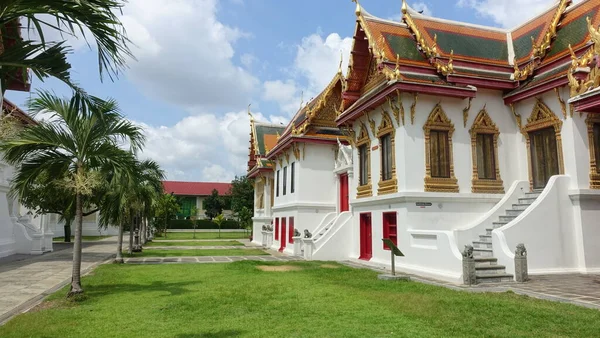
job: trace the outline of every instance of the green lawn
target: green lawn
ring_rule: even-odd
[[[249,237],[249,233],[243,232],[221,232],[220,237],[218,232],[195,232],[195,239],[245,239]],[[156,236],[154,240],[170,239],[168,240],[175,239],[179,240],[182,239],[194,239],[194,232],[168,232],[166,237],[162,236]]]
[[[82,236],[82,240],[85,241],[96,241],[101,240],[112,236]],[[64,236],[62,237],[55,237],[53,238],[53,242],[64,242]],[[74,236],[71,236],[71,241],[74,241]]]
[[[162,246],[160,247],[169,246],[243,246],[244,244],[238,241],[186,241],[176,242],[158,241],[156,242],[149,242],[143,246],[146,247],[153,247]]]
[[[247,256],[267,255],[269,254],[259,249],[201,249],[179,250],[171,250],[167,249],[163,250],[157,249],[145,249],[140,253],[135,253],[128,257],[170,257],[193,256]]]
[[[272,337],[577,337],[597,337],[600,330],[600,311],[571,305],[533,299],[511,293],[495,294],[468,293],[412,282],[387,282],[378,280],[375,272],[342,267],[335,269],[320,268],[318,262],[289,263],[304,270],[287,272],[267,272],[256,269],[255,265],[277,265],[266,263],[247,261],[226,264],[168,265],[103,265],[82,281],[87,296],[76,302],[65,301],[66,288],[53,295],[41,307],[45,309],[20,315],[0,328],[0,337]]]

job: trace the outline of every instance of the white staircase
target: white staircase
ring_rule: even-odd
[[[311,243],[305,245],[312,245],[312,253],[310,259],[321,260],[340,260],[347,259],[349,255],[349,252],[345,252],[343,246],[341,249],[338,243],[346,243],[350,242],[351,231],[346,225],[352,220],[352,213],[347,211],[336,215],[333,219],[327,222],[323,222],[323,227],[317,228],[313,235]]]
[[[473,241],[473,250],[476,266],[476,277],[477,283],[486,283],[505,282],[513,280],[513,275],[506,273],[506,267],[502,265],[498,265],[493,253],[492,238],[492,232],[493,230],[504,226],[512,221],[529,207],[539,196],[540,192],[529,192],[517,200],[518,204],[513,204],[511,209],[506,210],[506,214],[499,217],[498,221],[493,223],[492,228],[486,229],[486,233],[479,236],[479,240]]]

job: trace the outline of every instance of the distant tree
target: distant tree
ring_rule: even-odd
[[[219,195],[218,191],[214,188],[211,195],[206,198],[203,203],[204,203],[205,213],[206,217],[210,219],[210,220],[214,219],[217,215],[222,214],[223,208],[223,202]]]
[[[191,214],[190,219],[192,223],[193,229],[193,238],[195,239],[196,228],[197,224],[196,222],[198,214],[198,210],[197,206],[193,205],[190,212]]]
[[[158,225],[163,225],[164,236],[167,236],[166,231],[167,233],[168,224],[169,220],[177,214],[180,210],[180,206],[178,201],[176,197],[171,194],[163,194],[156,202],[155,211],[155,215],[158,220]]]
[[[221,227],[222,225],[226,220],[223,214],[221,213],[222,214],[218,214],[212,221],[217,225],[219,229],[219,233],[218,238],[220,238]]]
[[[229,195],[231,199],[231,208],[241,227],[245,228],[250,221],[254,213],[254,188],[253,181],[244,176],[236,177],[231,183]]]

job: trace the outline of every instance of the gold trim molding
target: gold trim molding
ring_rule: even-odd
[[[551,127],[555,129],[557,151],[559,166],[559,174],[564,174],[564,162],[561,131],[563,122],[559,119],[541,99],[537,98],[536,103],[530,116],[527,121],[527,125],[521,130],[526,139],[527,153],[529,171],[530,185],[530,189],[533,190],[533,170],[531,156],[531,143],[529,133],[535,131]]]
[[[472,193],[505,193],[503,183],[500,174],[498,152],[498,138],[500,133],[496,124],[494,123],[484,107],[477,115],[469,132],[471,136],[472,158],[473,167],[472,178]],[[479,179],[478,174],[477,147],[477,134],[492,134],[493,136],[494,157],[495,167],[495,175],[496,179]]]
[[[397,123],[398,127],[399,127],[405,124],[405,111],[402,99],[402,94],[397,88],[396,92],[397,96],[397,104],[394,104],[394,101],[388,97],[386,97],[389,106],[393,113]]]
[[[414,125],[414,123],[416,112],[416,107],[418,100],[418,92],[415,92],[413,102],[410,109],[411,111],[411,125]]]
[[[358,138],[356,142],[356,149],[358,150],[362,145],[366,145],[367,155],[367,185],[360,185],[360,153],[358,158],[359,166],[358,181],[357,194],[357,198],[361,198],[368,197],[372,196],[371,170],[371,139],[366,125],[362,122],[360,122],[360,132]]]
[[[392,165],[392,174],[391,179],[384,181],[383,178],[383,166],[380,170],[380,179],[378,185],[378,195],[390,194],[391,193],[396,193],[398,190],[397,182],[398,182],[396,171],[395,146],[395,129],[393,125],[392,121],[390,117],[387,113],[383,112],[381,122],[378,129],[377,136],[379,140],[384,136],[389,134],[391,139]],[[380,143],[379,150],[380,148],[380,158],[383,159],[383,148]]]
[[[453,159],[453,149],[452,136],[455,130],[454,126],[443,110],[440,103],[438,103],[431,112],[423,128],[425,135],[425,147],[426,171],[424,180],[425,184],[424,188],[426,192],[451,192],[455,193],[459,192],[458,180],[455,178]],[[431,158],[430,148],[431,144],[430,137],[430,133],[432,130],[439,131],[448,131],[449,160],[450,164],[450,178],[437,178],[431,177]]]
[[[466,129],[467,125],[469,112],[471,108],[472,99],[474,99],[471,96],[469,99],[468,97],[468,102],[467,106],[463,109],[463,120],[464,126]]]
[[[593,130],[594,124],[600,124],[600,117],[596,114],[588,114],[586,121],[588,132],[589,147],[590,161],[590,189],[600,189],[600,172],[598,169],[598,164],[596,163],[596,159],[595,152],[600,150],[600,149],[596,150],[595,148]]]

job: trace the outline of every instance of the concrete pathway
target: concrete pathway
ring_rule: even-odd
[[[473,286],[452,283],[414,275],[408,274],[411,278],[411,280],[452,289],[471,292],[501,292],[512,291],[516,293],[536,298],[573,304],[590,308],[600,309],[600,274],[565,274],[543,275],[530,275],[530,280],[525,283],[518,283],[514,282],[491,284],[481,284]],[[362,261],[353,260],[339,263],[356,268],[367,268],[376,271],[389,273],[389,269],[385,268],[381,266]]]
[[[144,246],[144,250],[195,250],[218,249],[260,249],[259,247],[243,246],[236,246]]]
[[[10,256],[0,260],[0,325],[13,316],[22,312],[33,306],[46,296],[54,292],[70,282],[72,270],[72,244],[60,244],[56,246],[59,250],[39,256],[21,255]],[[116,237],[113,237],[94,242],[85,242],[83,246],[82,267],[82,273],[86,273],[101,263],[114,256],[116,249]]]

